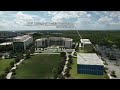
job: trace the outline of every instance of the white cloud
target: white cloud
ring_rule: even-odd
[[[91,14],[86,13],[88,12],[82,11],[61,11],[59,12],[47,12],[52,15],[53,15],[52,20],[54,22],[61,22],[67,19],[74,18],[84,18],[91,17]]]
[[[8,11],[9,12],[5,11],[6,12],[0,11],[0,28],[5,28],[12,29],[10,28],[15,29],[16,28],[23,29],[28,29],[26,28],[30,29],[31,28],[36,29],[36,28],[40,29],[40,27],[36,25],[37,26],[26,26],[26,23],[30,21],[31,23],[31,21],[36,22],[36,21],[43,22],[66,22],[70,21],[68,22],[78,23],[77,26],[78,27],[80,28],[78,29],[97,29],[95,30],[100,29],[119,29],[120,27],[120,11],[50,11],[46,12],[48,11],[40,12],[42,11],[35,13],[37,14],[32,13],[32,10],[31,13],[27,13],[26,11],[18,11],[20,12],[14,11],[16,12]],[[43,29],[46,27],[41,28]],[[48,17],[45,16],[48,15]],[[46,14],[43,14],[44,13]],[[72,20],[74,21],[71,21]]]
[[[99,19],[98,18],[98,23],[101,24],[109,24],[113,19],[107,16],[103,17]]]

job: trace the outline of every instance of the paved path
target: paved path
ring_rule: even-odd
[[[68,54],[69,55],[66,51],[66,58],[67,56],[66,60],[62,73],[62,75],[65,75],[65,70],[67,69],[67,65],[69,58]]]
[[[14,64],[14,66],[7,75],[6,78],[6,79],[10,79],[12,75],[13,72],[11,71],[14,69],[16,69],[16,66],[21,64],[25,59],[21,59],[18,63]]]
[[[12,74],[12,72],[10,72],[8,73],[6,78],[9,79],[11,78]]]

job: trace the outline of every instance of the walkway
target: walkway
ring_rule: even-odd
[[[20,65],[25,59],[26,58],[22,59],[18,62],[19,63],[14,64],[14,66],[7,75],[6,78],[7,79],[11,79],[12,73],[13,73],[12,70],[16,69],[16,66]]]

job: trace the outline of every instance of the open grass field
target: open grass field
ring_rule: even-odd
[[[10,66],[10,63],[14,60],[12,59],[6,59],[4,60],[0,60],[0,75],[4,73],[6,68]]]
[[[73,63],[71,71],[70,69],[71,79],[104,79],[104,76],[102,75],[98,76],[100,75],[93,75],[81,74],[77,74],[77,58],[73,58]]]
[[[55,54],[44,54],[40,55],[42,54],[38,54],[31,57],[31,58],[24,61],[23,62],[23,63],[19,65],[17,71],[16,69],[16,73],[15,78],[18,79],[51,79],[53,78],[53,74],[52,72],[53,68],[55,68],[58,64],[60,59],[60,55],[58,54],[53,55]]]

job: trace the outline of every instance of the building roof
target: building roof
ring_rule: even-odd
[[[5,43],[0,43],[0,45],[11,45],[13,43],[11,42],[3,42]]]
[[[81,43],[88,44],[92,44],[89,39],[80,39]]]
[[[65,41],[72,41],[74,39],[68,38],[64,38]]]
[[[30,38],[32,37],[28,35],[24,35],[22,36],[18,36],[13,38],[13,41],[18,42],[23,42],[27,40],[29,38]]]
[[[39,39],[34,40],[36,41],[40,41],[48,39],[46,38],[41,38]]]
[[[96,53],[78,53],[77,56],[77,64],[91,65],[104,65],[102,60],[98,57]]]

